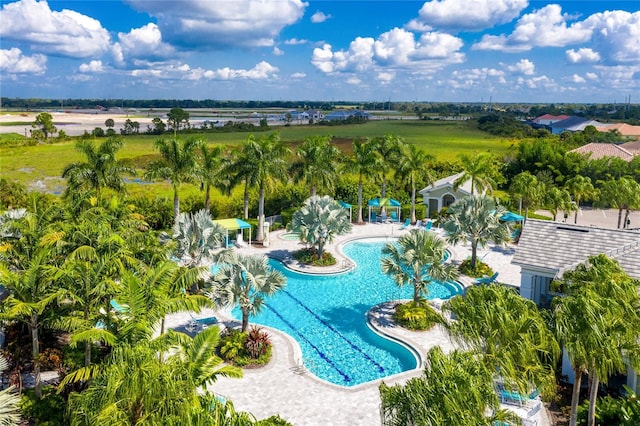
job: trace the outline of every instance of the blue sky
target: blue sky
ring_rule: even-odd
[[[0,94],[5,97],[132,99],[320,100],[379,101],[514,102],[569,102],[588,103],[640,101],[640,0],[619,1],[435,0],[431,1],[299,0],[80,0],[72,1],[0,0]]]

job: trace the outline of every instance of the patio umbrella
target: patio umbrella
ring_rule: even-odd
[[[500,218],[500,220],[507,222],[523,221],[524,217],[518,214],[508,211],[507,212],[503,214]]]

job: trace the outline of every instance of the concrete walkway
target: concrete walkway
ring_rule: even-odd
[[[295,426],[336,425],[368,426],[381,424],[379,386],[382,381],[390,385],[404,382],[408,379],[422,374],[422,368],[352,387],[342,387],[323,381],[306,371],[300,362],[302,358],[300,347],[291,337],[277,330],[268,328],[273,342],[273,358],[267,366],[257,369],[245,369],[243,379],[222,378],[210,386],[210,390],[233,401],[236,409],[250,412],[260,419],[278,414]],[[342,254],[341,247],[344,243],[354,239],[373,237],[394,238],[408,232],[398,224],[375,224],[354,225],[351,234],[340,237],[326,248],[338,259],[335,266],[324,268],[316,268],[299,264],[290,255],[301,247],[297,241],[282,239],[283,230],[270,233],[269,247],[245,246],[238,248],[242,253],[263,254],[280,259],[290,268],[308,273],[322,273],[343,271],[354,267],[353,263]],[[378,331],[410,344],[423,357],[433,346],[440,346],[447,352],[453,349],[454,345],[444,330],[438,326],[427,332],[412,332],[394,325],[392,318],[393,301],[373,307],[368,314],[369,321]],[[498,281],[519,288],[519,268],[510,263],[515,251],[514,245],[506,247],[489,247],[479,251],[478,256],[499,273]],[[452,260],[457,263],[470,256],[470,248],[462,245],[451,248]],[[167,319],[168,327],[183,327],[190,320],[182,314]],[[237,326],[238,322],[223,312],[215,312],[216,316],[223,320],[224,326],[231,327]],[[474,280],[463,276],[460,281],[465,286],[470,286]],[[541,425],[549,425],[548,417],[544,414]],[[204,313],[198,316],[205,316],[212,313]]]

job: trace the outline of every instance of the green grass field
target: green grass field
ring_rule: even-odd
[[[363,125],[339,126],[326,127],[297,125],[286,127],[274,127],[270,130],[279,132],[282,139],[294,147],[308,136],[328,135],[335,136],[337,145],[344,151],[349,152],[353,139],[375,137],[390,134],[402,137],[405,142],[419,146],[439,160],[455,161],[460,154],[471,154],[482,151],[487,151],[497,155],[506,154],[513,141],[492,136],[477,129],[475,121],[460,121],[456,122],[403,120],[376,120]],[[23,136],[12,134],[1,134],[0,139],[0,177],[16,180],[29,187],[36,187],[53,192],[61,191],[66,184],[60,177],[65,166],[73,162],[83,161],[83,157],[75,148],[75,139],[67,142],[14,147],[3,143],[13,140],[19,140]],[[129,160],[130,164],[141,167],[158,156],[153,147],[153,142],[158,136],[138,135],[124,138],[125,145],[119,154],[119,158]],[[228,146],[237,146],[247,139],[249,133],[206,133],[201,135],[211,144],[220,144]],[[163,195],[170,195],[170,187],[160,183],[156,185],[129,185],[132,193],[147,192],[151,191]]]

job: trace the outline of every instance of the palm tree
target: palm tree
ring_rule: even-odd
[[[604,255],[590,256],[586,263],[578,265],[575,269],[564,274],[563,279],[568,295],[555,301],[555,311],[557,315],[557,330],[561,341],[567,345],[566,350],[573,367],[577,374],[575,386],[580,384],[578,379],[585,365],[590,379],[589,409],[588,426],[595,426],[595,412],[599,383],[606,383],[611,375],[626,372],[627,362],[637,369],[640,365],[640,296],[638,292],[639,283],[627,275],[618,262]],[[572,419],[576,415],[572,411]]]
[[[454,190],[456,190],[467,181],[471,179],[471,193],[475,195],[475,191],[491,193],[497,185],[495,178],[499,173],[495,170],[494,159],[489,153],[482,153],[471,156],[463,155],[459,156],[463,169],[462,175],[454,182]]]
[[[444,353],[441,348],[436,346],[429,351],[426,358],[423,376],[410,379],[404,385],[400,384],[390,387],[383,382],[380,386],[382,425],[389,426],[422,425],[430,426],[447,425],[474,426],[479,425],[489,426],[504,421],[517,421],[515,414],[500,408],[499,400],[494,387],[492,372],[479,360],[479,356],[472,352],[464,352],[456,350],[448,354]]]
[[[443,219],[441,226],[447,234],[447,241],[454,244],[467,240],[471,245],[471,269],[475,270],[477,258],[477,248],[485,245],[491,241],[495,244],[504,244],[511,240],[509,225],[505,222],[500,222],[500,217],[507,211],[500,205],[495,203],[493,199],[483,195],[472,195],[460,199],[449,207],[449,215]]]
[[[358,212],[357,223],[363,223],[362,209],[363,207],[363,185],[365,177],[371,177],[380,173],[380,155],[377,150],[375,145],[371,142],[364,142],[360,140],[353,141],[353,156],[346,160],[345,169],[353,173],[358,175]]]
[[[629,210],[635,206],[640,209],[640,184],[629,178],[623,177],[616,180],[612,179],[602,183],[598,203],[618,209],[618,221],[617,228],[625,227],[626,221],[629,214]],[[627,211],[624,222],[622,216],[623,210]]]
[[[421,230],[411,230],[410,233],[404,235],[398,239],[397,245],[393,243],[388,243],[381,249],[384,256],[381,260],[382,272],[392,277],[399,288],[409,283],[414,289],[414,302],[419,302],[427,292],[427,286],[433,280],[446,281],[456,279],[459,273],[453,264],[446,263],[446,246],[445,241],[439,238],[435,233]]]
[[[404,180],[408,182],[411,189],[411,207],[410,220],[413,224],[416,220],[415,208],[417,184],[419,180],[430,185],[435,181],[434,176],[426,166],[428,162],[433,160],[434,157],[417,148],[415,145],[407,145],[399,159],[398,175]]]
[[[123,146],[122,139],[115,137],[110,137],[96,147],[93,140],[81,140],[77,142],[76,147],[86,158],[85,162],[68,164],[63,170],[62,177],[69,180],[64,196],[75,196],[77,191],[85,192],[91,190],[95,191],[97,198],[100,198],[103,188],[110,188],[120,193],[125,191],[125,186],[122,174],[135,174],[135,170],[125,165],[114,156]]]
[[[14,387],[10,387],[1,391],[0,392],[0,425],[7,426],[18,426],[21,422],[19,406],[20,408],[20,396],[14,393]],[[8,365],[5,357],[0,353],[0,373],[3,373],[7,369]]]
[[[206,263],[212,262],[216,251],[224,246],[225,238],[227,230],[217,223],[213,222],[209,213],[205,210],[199,210],[195,214],[181,213],[174,221],[172,238],[173,238],[177,246],[174,254],[185,267],[197,267],[202,266]]]
[[[529,209],[535,207],[542,202],[542,198],[546,191],[544,183],[538,181],[537,177],[526,171],[516,175],[513,179],[509,189],[511,195],[518,198],[519,202],[519,213],[522,214],[522,207],[524,207],[525,213],[525,218],[528,217]]]
[[[390,134],[387,134],[382,137],[375,138],[370,142],[375,145],[380,157],[379,172],[378,174],[382,180],[381,197],[386,198],[387,176],[391,170],[397,167],[399,158],[401,154],[403,142],[401,138]]]
[[[319,186],[332,191],[338,176],[336,164],[340,155],[340,150],[331,144],[332,136],[315,136],[313,137],[307,137],[302,144],[297,150],[296,155],[296,160],[291,164],[290,171],[296,183],[302,181],[306,182],[310,187],[310,197],[315,196]]]
[[[287,164],[286,158],[290,151],[281,140],[278,133],[273,133],[266,137],[262,137],[257,141],[252,135],[246,140],[248,158],[252,160],[251,167],[251,172],[248,182],[258,187],[259,191],[258,220],[258,226],[256,238],[257,241],[263,241],[264,237],[264,225],[265,219],[264,210],[265,192],[275,181],[282,180],[286,180]]]
[[[212,278],[212,291],[210,295],[217,306],[228,306],[239,305],[242,315],[242,332],[246,331],[249,323],[249,316],[260,312],[265,298],[274,294],[285,287],[286,279],[281,273],[270,268],[266,257],[258,255],[247,255],[232,251],[228,251],[220,261],[221,267],[218,273]]]
[[[253,160],[250,150],[250,145],[247,140],[245,142],[240,150],[231,151],[231,159],[224,173],[230,177],[229,190],[238,185],[243,184],[243,217],[246,221],[249,216],[249,190],[255,183],[253,180],[254,177]]]
[[[169,179],[173,188],[174,198],[174,218],[177,218],[180,212],[179,188],[183,183],[192,182],[197,180],[198,172],[198,160],[197,149],[203,145],[202,139],[191,138],[184,141],[175,138],[170,140],[160,139],[155,141],[154,146],[160,153],[162,159],[152,162],[149,166],[146,173],[146,179],[152,180],[157,179]]]
[[[214,417],[221,408],[211,409],[217,405],[209,392],[201,393],[200,388],[215,381],[220,377],[242,377],[242,371],[236,367],[223,365],[221,359],[216,356],[215,349],[219,341],[219,331],[217,327],[209,327],[196,335],[193,339],[184,333],[170,332],[150,341],[143,341],[133,345],[124,345],[114,348],[105,364],[90,371],[84,368],[70,374],[61,382],[61,387],[94,376],[82,393],[71,393],[68,408],[72,425],[103,424],[107,425],[136,424],[216,424]],[[164,358],[157,355],[162,352],[168,353]]]
[[[507,386],[518,389],[521,394],[530,394],[532,385],[546,394],[553,394],[555,390],[555,363],[560,353],[559,345],[535,303],[518,295],[513,289],[501,285],[492,284],[470,287],[464,297],[455,297],[443,305],[443,311],[452,313],[457,321],[445,324],[449,333],[461,346],[481,355],[481,360],[489,371],[493,372],[495,378],[503,380]]]
[[[575,207],[571,201],[571,196],[567,190],[563,189],[553,186],[549,187],[544,195],[544,204],[549,210],[552,214],[555,222],[557,219],[557,214],[559,210],[566,212],[573,211],[571,210]]]
[[[574,221],[577,225],[577,218],[579,211],[581,201],[588,200],[594,198],[597,192],[591,182],[591,178],[580,175],[576,175],[566,181],[565,186],[566,188],[573,197],[574,202],[576,203],[576,211]]]
[[[325,244],[332,242],[337,235],[341,235],[350,231],[352,227],[347,211],[338,204],[335,200],[328,196],[321,197],[317,196],[313,196],[306,200],[303,206],[293,214],[292,220],[286,228],[290,231],[300,233],[300,240],[311,245],[316,246],[318,256],[321,260],[323,253]]]
[[[227,177],[224,173],[224,166],[227,160],[223,156],[223,148],[218,146],[209,148],[203,143],[200,147],[201,160],[199,172],[199,177],[202,187],[205,192],[205,208],[206,212],[210,213],[210,192],[212,187],[220,188],[224,186],[225,180]]]

